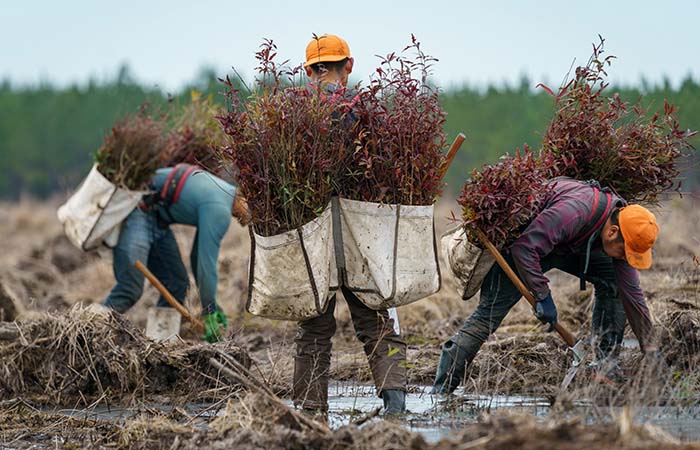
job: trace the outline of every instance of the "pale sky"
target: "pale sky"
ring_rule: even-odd
[[[438,58],[433,79],[443,88],[464,84],[483,86],[489,83],[517,83],[524,73],[535,84],[542,81],[558,85],[575,57],[580,64],[586,61],[599,33],[607,39],[607,53],[619,56],[610,73],[612,83],[638,84],[642,77],[657,84],[666,74],[674,85],[689,75],[700,80],[700,1],[681,0],[653,1],[500,1],[461,1],[427,0],[382,1],[356,0],[332,3],[313,0],[238,2],[234,1],[122,0],[113,3],[101,0],[0,0],[0,78],[24,85],[47,80],[61,85],[113,78],[122,64],[127,63],[138,81],[173,91],[194,80],[201,67],[209,66],[222,75],[232,66],[249,77],[255,64],[253,55],[265,36],[278,44],[280,56],[297,64],[303,62],[305,47],[313,34],[334,33],[347,39],[355,60],[354,80],[365,80],[379,63],[375,55],[401,50],[415,33],[426,52]]]

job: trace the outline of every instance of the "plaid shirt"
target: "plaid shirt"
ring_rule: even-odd
[[[532,221],[521,235],[510,247],[510,251],[522,280],[538,300],[545,298],[550,292],[547,279],[542,271],[540,260],[550,254],[569,255],[573,257],[585,257],[587,252],[602,252],[602,242],[598,238],[605,222],[592,232],[592,247],[587,249],[588,242],[577,243],[585,233],[594,206],[595,196],[594,188],[586,183],[570,179],[562,178],[551,182],[552,190],[543,209]],[[640,285],[638,271],[622,260],[612,259],[618,288],[625,312],[631,327],[643,349],[652,327],[651,317]],[[611,212],[616,207],[625,206],[625,201],[621,198],[613,195]]]

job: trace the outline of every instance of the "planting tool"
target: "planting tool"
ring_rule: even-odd
[[[461,146],[464,141],[466,137],[463,133],[459,133],[456,137],[451,146],[440,169],[440,178],[444,178],[445,175],[449,167]]]
[[[191,315],[187,308],[177,301],[167,289],[155,276],[152,272],[141,263],[138,259],[133,265],[151,282],[151,284],[156,288],[169,304],[179,312],[185,319],[189,321],[201,332],[205,332],[205,328],[202,322]]]
[[[479,228],[476,231],[477,236],[482,243],[492,254],[499,265],[524,297],[533,308],[537,305],[533,294],[527,288],[503,257],[498,249],[493,245],[485,234]],[[562,383],[561,389],[565,389],[573,379],[581,366],[586,354],[583,340],[576,340],[573,334],[560,323],[557,322],[555,329],[569,347],[569,349],[573,352],[574,358],[572,365]]]

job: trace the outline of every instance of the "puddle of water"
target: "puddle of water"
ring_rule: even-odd
[[[449,411],[445,411],[443,404],[429,394],[430,386],[419,386],[415,391],[407,394],[406,401],[407,415],[401,419],[407,429],[421,434],[427,442],[434,443],[451,434],[455,429],[459,429],[466,423],[474,422],[481,412],[501,408],[541,416],[546,415],[549,410],[549,403],[543,398],[519,396],[487,396],[467,395],[459,388],[454,397],[458,401],[458,405],[452,404]],[[376,394],[373,386],[349,386],[336,385],[329,388],[329,424],[334,428],[345,425],[378,407],[383,406],[383,402]]]
[[[456,392],[448,410],[442,403],[435,403],[435,399],[429,394],[430,386],[419,386],[406,396],[406,405],[408,412],[401,420],[407,429],[421,434],[427,442],[434,443],[450,435],[467,424],[475,422],[481,412],[506,408],[510,411],[545,418],[549,412],[549,402],[544,398],[521,396],[482,396],[467,394],[460,388]],[[329,426],[336,428],[347,424],[383,405],[383,401],[377,396],[373,386],[338,384],[331,385],[329,392]],[[635,411],[635,421],[649,423],[659,427],[682,441],[700,440],[700,406],[687,407],[649,407]],[[149,409],[170,413],[173,409],[171,405],[153,404],[136,409],[100,406],[87,410],[44,408],[45,412],[56,413],[74,417],[118,421],[128,420]],[[223,413],[223,409],[200,403],[187,405],[183,408],[190,416],[199,416],[206,419]],[[590,411],[590,402],[581,400],[572,414],[584,414]],[[604,412],[613,417],[621,413],[621,408],[604,408]],[[590,415],[586,420],[594,424],[596,419]],[[292,405],[290,400],[285,400],[288,405]]]
[[[637,339],[631,338],[624,338],[622,342],[622,347],[628,349],[638,349],[639,347],[639,343]]]

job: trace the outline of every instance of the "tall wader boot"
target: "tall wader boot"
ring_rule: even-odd
[[[294,405],[304,410],[311,410],[325,413],[328,409],[328,388],[332,346],[331,339],[336,330],[336,322],[333,314],[336,300],[334,295],[330,300],[326,311],[318,317],[299,322],[297,334],[295,338],[296,350],[292,395]]]
[[[402,390],[394,389],[390,389],[381,391],[381,395],[384,405],[384,416],[393,416],[403,414],[406,408],[405,402],[406,392]]]
[[[435,395],[443,395],[452,393],[459,385],[464,378],[467,365],[474,359],[481,346],[498,327],[511,308],[517,303],[521,295],[505,273],[498,265],[493,265],[481,284],[479,303],[476,309],[453,337],[443,345],[434,383],[431,393]],[[505,259],[512,265],[512,258],[506,254]]]
[[[596,299],[592,316],[592,330],[594,337],[596,359],[603,360],[609,358],[616,358],[619,354],[621,345],[623,340],[626,317],[622,302],[617,298],[613,298],[596,295]]]
[[[595,370],[594,378],[605,381],[609,380],[615,383],[621,383],[625,381],[625,377],[618,363],[618,359],[623,339],[626,317],[622,303],[618,298],[607,295],[603,295],[596,290],[596,299],[592,316],[592,326],[593,342],[596,359],[594,364]]]
[[[433,395],[446,395],[452,393],[460,384],[464,378],[467,365],[472,361],[481,345],[477,340],[458,331],[450,340],[443,344],[441,356],[438,365],[435,379],[431,393]]]
[[[295,360],[293,390],[293,401],[296,406],[304,410],[326,413],[328,409],[328,389],[329,379],[328,375],[330,366],[330,354],[327,359],[322,355],[318,355],[321,357],[296,356]]]

